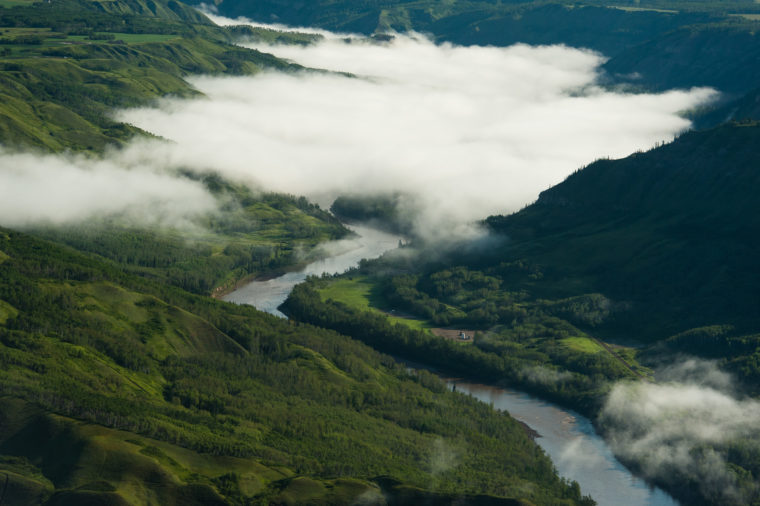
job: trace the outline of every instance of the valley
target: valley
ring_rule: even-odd
[[[599,504],[615,504],[623,498],[627,504],[644,504],[667,505],[676,504],[668,495],[658,489],[652,490],[641,480],[632,475],[615,458],[601,437],[597,435],[590,421],[578,414],[522,393],[464,381],[460,378],[444,378],[447,383],[455,392],[465,393],[508,413],[527,426],[539,444],[552,459],[561,477],[578,482],[582,490],[589,491]],[[372,229],[355,227],[354,231],[362,234],[362,250],[339,254],[334,258],[312,264],[296,276],[289,274],[274,279],[252,282],[224,297],[229,301],[251,305],[261,310],[284,317],[278,308],[296,284],[304,281],[307,273],[312,276],[336,275],[355,268],[362,258],[371,259],[386,248],[393,248],[398,238],[378,233]],[[460,339],[461,330],[433,328],[426,322],[393,310],[381,311],[376,308],[383,298],[371,295],[372,283],[365,277],[352,275],[331,282],[321,290],[323,297],[359,309],[375,311],[385,315],[389,322],[420,330],[442,338],[450,339],[460,345],[471,344],[477,332],[468,330],[469,344]],[[588,338],[566,338],[567,345],[587,353],[598,353],[603,345],[616,359],[621,360],[620,351],[610,350],[609,345]],[[414,370],[424,366],[420,364],[405,363]],[[390,249],[383,254],[393,254]]]
[[[757,504],[760,500],[760,356],[757,252],[760,119],[757,104],[760,7],[753,1],[527,2],[356,0],[297,2],[226,0],[200,6],[162,0],[0,0],[0,503],[13,505],[372,504]]]

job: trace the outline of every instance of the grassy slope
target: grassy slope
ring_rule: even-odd
[[[165,95],[190,96],[197,93],[182,79],[191,74],[205,73],[252,74],[263,68],[295,68],[269,55],[231,45],[232,33],[212,25],[194,10],[175,2],[166,4],[149,2],[156,14],[146,16],[141,2],[95,2],[62,0],[51,4],[39,3],[13,8],[0,8],[0,85],[0,141],[7,146],[26,147],[32,146],[54,151],[64,149],[101,151],[107,145],[123,142],[138,132],[133,127],[113,122],[107,113],[114,108],[142,105]],[[175,15],[172,7],[183,15]]]
[[[276,194],[254,194],[246,187],[229,183],[214,175],[205,175],[202,179],[213,194],[223,203],[222,211],[200,219],[195,230],[155,230],[142,228],[122,222],[118,218],[95,220],[82,224],[52,227],[39,226],[28,230],[36,235],[114,260],[127,270],[162,281],[195,293],[218,295],[234,287],[241,280],[264,273],[277,272],[309,260],[317,244],[345,236],[349,232],[336,219],[305,199]]]
[[[183,78],[190,74],[252,74],[265,67],[286,71],[299,68],[268,55],[230,45],[230,41],[240,36],[272,38],[285,42],[306,43],[312,38],[247,28],[223,29],[215,26],[195,10],[175,2],[147,2],[136,0],[101,2],[62,0],[51,3],[39,3],[0,10],[0,103],[0,143],[14,149],[85,150],[101,153],[108,144],[118,144],[144,132],[112,120],[109,113],[115,108],[145,105],[164,95],[191,96],[198,94]],[[209,216],[189,238],[187,231],[145,230],[110,218],[64,228],[35,228],[34,233],[122,262],[129,269],[166,281],[200,294],[227,289],[242,278],[300,261],[297,252],[348,233],[333,218],[301,199],[275,195],[254,196],[250,191],[210,175],[187,175],[203,179],[223,204],[222,216]]]
[[[417,330],[429,329],[433,326],[428,322],[421,319],[411,317],[407,318],[389,315],[393,310],[384,298],[379,294],[377,283],[365,276],[351,276],[349,277],[337,278],[327,283],[320,284],[319,293],[321,298],[334,301],[359,310],[368,311],[386,316],[389,322],[402,325]]]
[[[405,369],[358,343],[328,331],[292,324],[248,308],[222,303],[129,275],[114,266],[15,232],[2,231],[0,245],[5,259],[0,265],[0,300],[13,312],[0,327],[0,474],[7,476],[19,504],[30,498],[50,498],[49,504],[79,504],[86,498],[106,503],[216,504],[290,498],[298,504],[311,494],[328,502],[350,502],[363,493],[377,493],[380,486],[390,487],[390,494],[419,494],[408,486],[449,494],[486,493],[545,502],[574,504],[574,492],[557,478],[550,463],[516,422],[471,399],[447,392],[442,383],[429,375],[409,376]],[[375,479],[382,474],[392,476],[391,482]]]

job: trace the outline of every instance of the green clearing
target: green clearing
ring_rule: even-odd
[[[373,308],[372,299],[377,303],[377,297],[372,297],[373,285],[366,277],[351,277],[353,278],[339,279],[328,282],[324,287],[320,289],[320,293],[324,299],[331,299],[359,309],[369,310]]]
[[[400,324],[415,330],[423,330],[428,332],[432,325],[424,320],[408,317],[393,316],[391,310],[383,310],[388,307],[383,298],[377,292],[377,285],[371,280],[364,276],[352,276],[345,278],[335,278],[320,285],[319,292],[321,297],[326,300],[332,300],[346,305],[352,308],[384,315],[390,323]]]
[[[426,333],[430,333],[430,329],[432,326],[426,321],[409,317],[399,317],[387,315],[388,319],[391,323],[398,324],[405,326],[410,328],[410,329],[423,331]],[[468,343],[464,342],[460,344],[470,344]]]
[[[591,338],[585,337],[571,337],[560,340],[562,343],[572,349],[578,351],[585,353],[592,353],[606,352],[606,350]]]

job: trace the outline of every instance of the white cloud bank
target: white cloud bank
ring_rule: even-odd
[[[420,36],[398,36],[387,44],[346,43],[343,37],[327,33],[323,42],[310,46],[262,46],[258,48],[309,66],[352,73],[358,77],[322,73],[289,74],[269,72],[242,78],[196,77],[191,81],[207,97],[193,100],[166,99],[155,107],[121,111],[117,117],[172,141],[138,140],[121,152],[109,154],[110,171],[85,170],[68,158],[39,158],[34,169],[13,168],[19,159],[0,155],[0,196],[14,197],[0,216],[0,224],[10,225],[46,219],[59,222],[165,199],[172,210],[181,211],[181,203],[199,200],[204,210],[209,196],[184,194],[199,189],[186,181],[171,181],[165,170],[180,167],[205,171],[211,169],[262,189],[306,195],[327,206],[340,193],[406,192],[412,195],[411,207],[422,210],[416,225],[429,236],[445,237],[472,232],[468,224],[494,213],[509,213],[534,200],[539,192],[560,181],[575,169],[600,157],[621,157],[669,138],[690,125],[677,113],[707,102],[714,93],[704,89],[656,94],[624,94],[602,90],[594,84],[602,56],[561,46],[535,47],[520,45],[507,48],[438,46]]]
[[[741,399],[734,395],[731,378],[711,362],[692,359],[664,370],[662,378],[667,383],[619,383],[613,388],[602,411],[600,418],[612,450],[623,459],[636,463],[647,477],[677,486],[698,488],[700,493],[715,504],[745,504],[758,493],[758,485],[739,484],[726,456],[730,445],[738,443],[753,452],[760,444],[760,402],[753,399]]]
[[[73,155],[38,155],[26,153],[5,153],[0,150],[0,225],[21,227],[39,224],[59,225],[78,222],[95,217],[109,217],[117,215],[137,223],[162,226],[183,227],[190,225],[193,218],[216,209],[215,199],[199,183],[153,168],[133,165],[119,154],[99,160]]]
[[[534,200],[540,191],[558,182],[580,166],[600,157],[621,157],[669,138],[690,125],[677,114],[703,103],[714,94],[709,90],[673,91],[661,94],[623,94],[603,90],[594,85],[602,56],[562,46],[534,47],[519,45],[507,48],[439,46],[420,36],[396,36],[391,43],[375,44],[333,36],[311,46],[257,46],[257,48],[311,67],[350,73],[358,77],[314,73],[298,74],[267,73],[253,77],[229,78],[197,78],[192,81],[208,98],[204,100],[166,100],[157,107],[124,111],[118,118],[177,142],[166,148],[174,164],[213,166],[238,179],[251,181],[271,190],[303,194],[323,200],[342,192],[367,193],[401,191],[413,193],[416,207],[424,209],[419,228],[441,235],[493,213],[511,212]]]

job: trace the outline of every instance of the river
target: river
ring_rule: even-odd
[[[285,318],[284,314],[277,309],[286,299],[293,287],[312,275],[338,274],[358,265],[359,260],[377,258],[387,251],[394,249],[399,245],[401,237],[364,226],[352,225],[347,227],[357,235],[343,239],[329,242],[321,246],[324,258],[309,264],[304,268],[269,280],[255,280],[224,296],[223,300],[239,304],[249,304],[260,310]]]
[[[605,442],[596,432],[588,419],[571,411],[520,392],[449,378],[443,378],[453,387],[510,414],[516,419],[526,424],[540,434],[536,441],[552,459],[560,475],[579,483],[583,493],[591,495],[600,506],[677,506],[677,502],[660,489],[650,487],[642,480],[637,478],[618,462]],[[398,246],[399,237],[362,226],[351,226],[357,236],[332,242],[324,246],[325,259],[315,262],[300,270],[272,279],[254,281],[226,295],[224,300],[240,304],[250,304],[263,311],[285,317],[277,308],[283,303],[294,286],[310,275],[341,273],[359,263],[362,258],[374,258]]]
[[[450,386],[455,386],[457,391],[467,393],[499,410],[507,411],[514,418],[526,424],[541,435],[535,440],[551,458],[560,475],[579,483],[583,494],[591,495],[600,506],[637,506],[674,506],[678,503],[659,488],[652,488],[642,480],[636,477],[615,458],[606,443],[595,431],[589,419],[574,412],[517,391],[464,381],[445,378]]]

